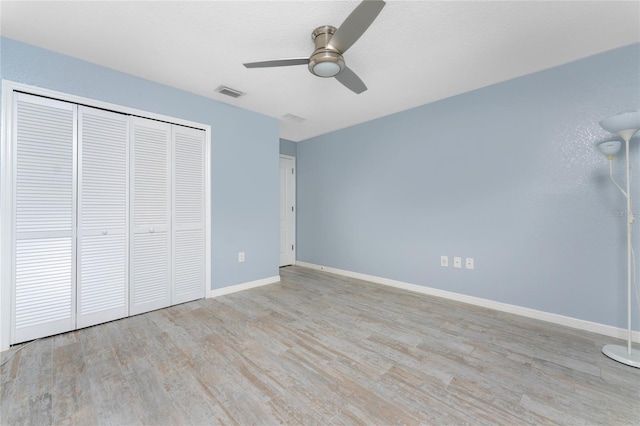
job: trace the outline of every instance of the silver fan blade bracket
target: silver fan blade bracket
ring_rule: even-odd
[[[334,49],[343,54],[358,40],[369,27],[377,17],[386,4],[384,0],[364,0],[357,6],[336,31],[330,40],[328,47]]]
[[[276,67],[289,66],[304,65],[308,65],[310,59],[306,57],[304,58],[290,58],[271,60],[255,62],[247,63],[242,64],[247,68],[261,68]]]
[[[349,68],[345,66],[345,68],[337,75],[335,77],[339,82],[352,91],[357,94],[359,94],[367,90],[367,88],[363,81]]]

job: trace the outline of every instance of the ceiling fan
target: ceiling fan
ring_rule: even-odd
[[[363,0],[338,28],[327,25],[316,28],[312,33],[312,39],[315,45],[315,49],[310,57],[294,58],[271,60],[258,62],[244,63],[245,68],[258,68],[300,65],[307,65],[310,72],[319,77],[334,77],[347,88],[358,94],[364,92],[367,88],[360,78],[350,69],[346,66],[343,55],[362,35],[376,18],[385,5],[384,0]]]

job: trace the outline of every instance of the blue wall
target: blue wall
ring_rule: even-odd
[[[280,154],[287,155],[295,157],[297,154],[297,147],[296,142],[284,139],[280,139]]]
[[[636,44],[481,89],[297,143],[298,260],[474,296],[609,325],[626,328],[626,230],[624,198],[609,181],[607,160],[593,147],[596,142],[612,137],[597,125],[601,119],[621,111],[640,108],[640,45]],[[475,257],[475,270],[439,267],[440,255]],[[622,157],[615,160],[618,180],[624,182]],[[638,166],[638,143],[632,146],[632,164]],[[639,328],[637,314],[633,326]],[[639,184],[637,172],[633,182]]]
[[[234,107],[203,97],[9,39],[0,37],[0,78],[111,103],[206,124],[212,126],[212,183],[212,288],[219,288],[278,275],[278,200],[279,122],[275,119]],[[237,263],[237,251],[246,251],[246,263]]]

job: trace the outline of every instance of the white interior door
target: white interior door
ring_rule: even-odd
[[[124,317],[128,315],[128,168],[129,116],[122,114],[80,106],[79,111],[78,188],[78,216],[77,327],[80,328]]]
[[[172,226],[174,267],[173,271],[172,304],[181,303],[205,297],[205,280],[206,274],[205,247],[205,219],[206,215],[205,196],[205,132],[201,130],[177,125],[172,125],[173,153],[173,222]]]
[[[13,246],[12,327],[11,344],[75,329],[75,269],[76,249],[75,240],[76,218],[75,211],[76,189],[77,107],[73,104],[22,94],[15,94],[13,123],[14,169],[14,211]]]
[[[130,267],[130,315],[133,315],[169,306],[171,302],[171,241],[170,237],[171,185],[170,179],[171,125],[163,122],[131,116],[131,162],[132,196],[130,202],[133,208],[131,248],[132,257]]]
[[[295,263],[295,208],[295,158],[287,156],[280,156],[280,164],[279,168],[280,176],[280,266],[290,265]]]

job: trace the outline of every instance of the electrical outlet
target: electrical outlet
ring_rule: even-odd
[[[462,258],[460,257],[454,257],[454,267],[457,268],[462,268]]]
[[[465,263],[466,269],[474,269],[474,258],[467,257],[466,259],[465,257]]]
[[[442,267],[448,267],[449,265],[449,261],[448,256],[441,256],[441,258],[440,263]]]
[[[239,252],[238,255],[238,262],[241,263],[245,261],[245,252]]]

